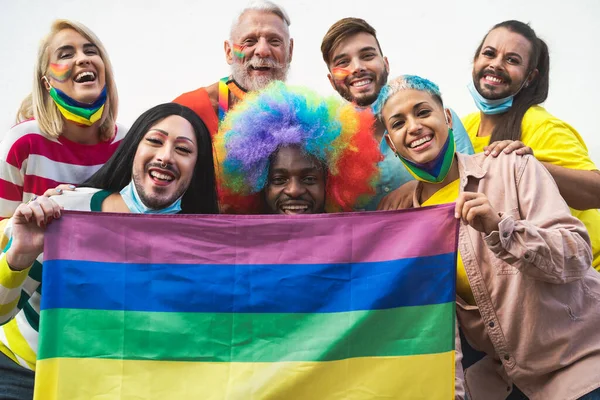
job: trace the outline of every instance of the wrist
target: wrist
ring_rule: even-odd
[[[495,214],[493,219],[491,223],[490,224],[485,226],[485,233],[486,235],[490,235],[491,233],[499,231],[499,225],[502,219],[499,215]]]
[[[28,268],[32,265],[35,260],[35,257],[24,255],[14,254],[14,251],[9,250],[6,254],[6,262],[10,269],[14,271],[22,271]]]

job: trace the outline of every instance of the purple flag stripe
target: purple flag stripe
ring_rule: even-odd
[[[208,264],[308,264],[374,262],[439,255],[454,252],[457,235],[449,235],[444,232],[455,232],[453,215],[454,204],[412,210],[295,216],[241,216],[221,215],[173,216],[101,213],[99,218],[86,218],[90,213],[65,212],[61,219],[49,224],[45,247],[45,260],[61,259],[119,263]],[[69,237],[51,234],[60,223],[62,232],[70,232]],[[409,229],[415,227],[414,218],[419,218],[419,230]],[[376,229],[379,224],[387,229]]]

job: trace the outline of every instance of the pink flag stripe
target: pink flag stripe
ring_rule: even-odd
[[[63,217],[49,225],[44,259],[81,260],[118,263],[175,264],[301,264],[372,262],[439,255],[454,252],[457,236],[443,233],[456,231],[445,224],[454,224],[454,204],[412,210],[295,216],[268,215],[254,216],[215,215],[175,216],[71,212],[64,212]],[[69,238],[52,234],[58,224],[64,224],[61,232],[70,232]],[[385,231],[378,226],[388,226]]]

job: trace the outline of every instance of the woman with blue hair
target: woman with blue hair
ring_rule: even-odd
[[[550,174],[532,155],[501,154],[497,159],[482,155],[468,156],[456,153],[452,133],[452,116],[444,107],[439,89],[434,83],[420,77],[407,75],[393,80],[382,90],[374,108],[387,130],[386,140],[408,170],[419,182],[413,194],[413,207],[456,202],[455,216],[461,219],[457,263],[457,313],[459,325],[472,346],[487,355],[465,370],[465,385],[469,399],[504,399],[514,386],[532,399],[600,399],[600,342],[598,332],[600,324],[600,274],[591,267],[591,252],[588,233],[582,223],[571,215]]]

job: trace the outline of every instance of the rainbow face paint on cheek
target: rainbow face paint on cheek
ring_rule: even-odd
[[[236,57],[242,59],[245,57],[244,52],[245,46],[236,44],[233,44],[233,53],[234,57]]]
[[[331,72],[334,80],[339,82],[343,82],[350,74],[351,73],[347,69],[338,67],[339,68],[333,68]]]
[[[59,82],[64,82],[69,79],[72,73],[72,67],[68,64],[60,64],[50,63],[49,68],[48,75],[55,80]]]

